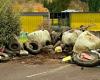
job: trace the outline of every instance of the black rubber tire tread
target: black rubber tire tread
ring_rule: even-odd
[[[96,58],[93,60],[85,62],[87,61],[83,61],[81,60],[76,56],[80,54],[77,54],[79,53],[73,54],[72,58],[75,63],[80,66],[88,67],[92,67],[96,66],[100,63],[98,54],[91,52],[91,56],[92,55]]]
[[[9,50],[14,51],[20,51],[21,47],[20,43],[16,42],[10,42],[7,46]],[[15,48],[14,49],[12,45],[16,44],[18,46]]]
[[[29,41],[25,43],[24,44],[25,51],[26,49],[29,53],[34,55],[39,53],[40,52],[42,48],[41,44],[37,43],[39,42],[33,41]],[[32,44],[38,45],[36,46],[39,48],[35,49],[31,48],[30,45],[32,46]]]
[[[12,51],[8,49],[6,49],[5,48],[4,53],[7,53],[10,57],[15,56],[21,52],[19,51]]]

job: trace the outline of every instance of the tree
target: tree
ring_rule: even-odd
[[[20,28],[19,17],[13,12],[11,7],[9,3],[9,5],[7,4],[6,3],[5,8],[4,6],[3,9],[1,5],[2,10],[0,13],[0,47],[1,47],[5,44],[9,43],[12,39],[13,41],[13,34],[14,34],[18,35],[20,31]],[[5,1],[6,2],[6,0],[2,0]]]
[[[43,0],[43,3],[45,7],[49,9],[50,12],[60,12],[67,9],[68,6],[71,0],[62,0],[64,1],[58,0],[52,0],[52,2],[46,1],[48,0]]]
[[[89,11],[91,12],[95,12],[99,11],[100,7],[100,0],[80,0],[87,3],[89,7]]]

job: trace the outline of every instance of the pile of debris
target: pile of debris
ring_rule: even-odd
[[[31,54],[35,56],[38,54],[44,53],[50,55],[51,58],[52,56],[52,59],[56,58],[61,59],[65,62],[71,60],[69,61],[74,61],[76,64],[84,66],[92,66],[96,65],[100,62],[99,60],[100,56],[99,51],[100,53],[100,39],[94,35],[90,32],[89,31],[79,30],[67,29],[67,30],[63,32],[64,31],[54,31],[50,32],[46,30],[39,30],[31,33],[21,32],[19,37],[18,38],[15,34],[14,37],[15,41],[8,43],[10,44],[6,45],[2,48],[0,48],[0,61],[6,61],[14,57],[19,56],[27,56]],[[65,54],[63,55],[58,57],[54,56],[56,54]],[[66,56],[68,57],[65,57]]]

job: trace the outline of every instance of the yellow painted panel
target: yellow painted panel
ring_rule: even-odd
[[[32,32],[39,29],[39,24],[40,26],[43,22],[43,16],[21,16],[20,20],[21,22],[22,27],[22,31],[28,32]]]
[[[53,19],[53,23],[56,24],[58,24],[58,19]]]
[[[86,25],[86,26],[90,25],[94,25],[92,27],[87,30],[96,31],[100,31],[100,13],[73,13],[71,14],[70,23],[72,28],[74,29],[78,28],[82,25]]]

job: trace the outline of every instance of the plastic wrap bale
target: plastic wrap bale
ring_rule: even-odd
[[[86,31],[82,33],[78,38],[74,46],[73,51],[77,53],[80,53],[84,51],[88,51],[90,49],[96,49],[100,48],[100,39],[88,31]]]
[[[75,31],[78,35],[78,36],[83,32],[80,30],[74,30],[74,33]]]
[[[74,45],[78,37],[78,34],[74,31],[67,31],[63,33],[62,38],[62,42],[65,44],[70,45],[68,44],[73,44]]]
[[[28,35],[28,39],[33,41],[37,41],[39,44],[44,45],[45,45],[47,41],[50,41],[51,43],[51,38],[49,32],[46,30],[41,30],[33,32],[29,34]]]

